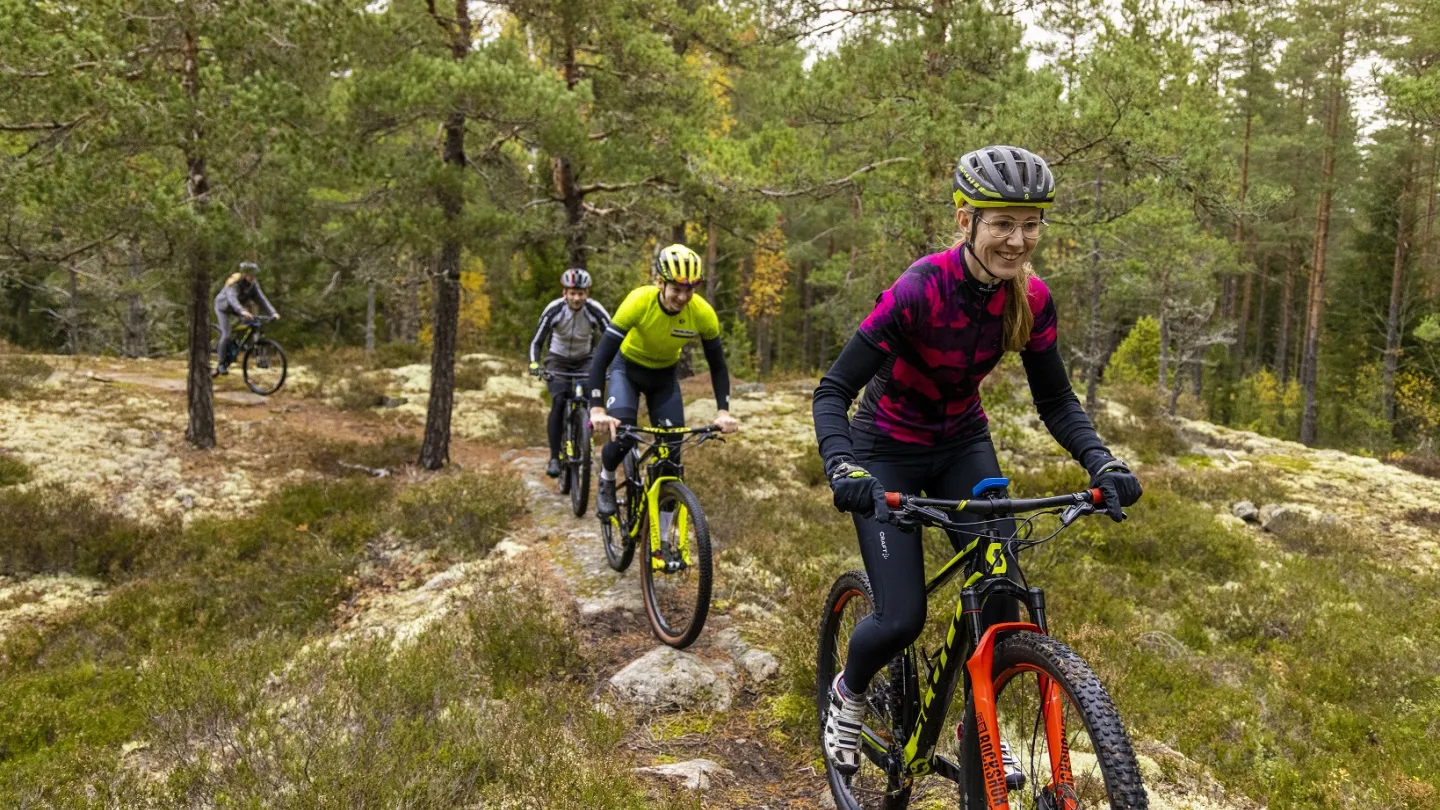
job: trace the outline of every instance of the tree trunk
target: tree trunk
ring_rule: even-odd
[[[1392,284],[1387,318],[1386,345],[1384,356],[1382,394],[1384,415],[1393,436],[1396,420],[1395,381],[1401,349],[1400,344],[1400,325],[1402,296],[1404,287],[1406,254],[1408,246],[1406,215],[1413,191],[1414,154],[1418,144],[1418,127],[1412,123],[1410,131],[1409,151],[1398,205],[1396,242],[1392,272]]]
[[[367,286],[366,314],[365,323],[365,352],[373,353],[375,346],[376,285],[372,280]]]
[[[1245,219],[1243,210],[1248,191],[1248,173],[1253,117],[1253,112],[1247,111],[1244,134],[1241,167],[1239,202],[1240,211],[1237,215],[1235,243],[1241,255],[1242,262],[1246,262],[1248,253],[1245,235]],[[1245,352],[1254,278],[1254,268],[1246,264],[1242,272],[1244,277],[1239,316],[1237,340],[1232,346],[1231,356],[1239,361],[1235,365],[1236,375],[1243,376]]]
[[[435,470],[447,463],[454,395],[454,371],[460,296],[461,248],[459,226],[464,207],[465,115],[453,110],[447,117],[444,127],[445,139],[442,160],[447,169],[438,180],[437,194],[446,225],[436,275],[430,396],[419,464],[424,469]],[[452,59],[462,63],[469,53],[471,37],[467,0],[455,0],[456,16],[452,26],[447,24],[452,37],[451,45]]]
[[[574,164],[568,156],[557,156],[552,158],[552,172],[556,193],[560,197],[566,216],[565,236],[568,267],[588,268],[584,221],[584,196],[579,189]],[[573,91],[582,78],[577,59],[576,49],[567,29],[567,39],[565,43],[565,57],[562,70],[568,88]]]
[[[199,109],[199,77],[197,36],[192,31],[185,31],[183,52],[184,62],[182,83],[191,104],[192,125],[184,149],[187,167],[187,188],[193,213],[199,227],[192,229],[188,253],[190,268],[187,395],[188,421],[185,438],[196,449],[210,449],[216,444],[210,364],[209,281],[211,263],[204,220],[207,212],[209,186],[202,146],[204,136]]]
[[[1299,440],[1308,446],[1315,443],[1317,436],[1318,407],[1317,398],[1318,368],[1318,349],[1323,321],[1325,274],[1338,133],[1343,102],[1343,87],[1345,35],[1342,28],[1340,50],[1332,60],[1331,80],[1332,88],[1327,108],[1326,139],[1322,156],[1320,197],[1317,209],[1312,270],[1307,298],[1307,319],[1300,380],[1304,393],[1304,405]]]
[[[716,293],[718,288],[717,271],[718,241],[719,237],[717,225],[712,216],[707,218],[707,239],[705,255],[705,278],[706,288],[705,299],[714,306]]]
[[[128,303],[125,327],[126,331],[124,352],[127,357],[135,358],[148,356],[148,333],[147,314],[144,306],[142,282],[144,274],[140,244],[137,238],[128,239],[129,255],[129,272],[128,276],[130,288],[127,293]]]
[[[1092,242],[1090,274],[1090,320],[1087,338],[1086,401],[1085,409],[1093,413],[1098,406],[1098,383],[1103,369],[1100,363],[1101,325],[1103,289],[1103,281],[1101,273],[1101,242],[1099,230],[1102,213],[1102,196],[1104,164],[1097,167],[1095,180],[1094,225],[1095,231]]]
[[[1282,386],[1289,381],[1289,330],[1293,306],[1296,262],[1293,243],[1287,251],[1282,287],[1282,294],[1279,310],[1279,318],[1277,340],[1274,358],[1274,365],[1280,382]]]
[[[78,295],[78,275],[73,260],[67,263],[68,281],[68,298],[66,314],[67,350],[73,356],[79,356],[79,318]]]
[[[1259,268],[1255,268],[1252,274],[1257,275],[1258,299],[1254,312],[1254,327],[1253,331],[1255,347],[1253,354],[1242,355],[1242,364],[1246,371],[1262,366],[1264,361],[1264,342],[1266,338],[1265,319],[1267,312],[1267,306],[1268,288],[1270,284],[1268,273],[1261,273]],[[1245,358],[1254,358],[1252,361]]]
[[[1421,252],[1418,263],[1418,270],[1422,279],[1428,278],[1430,283],[1425,295],[1432,298],[1440,294],[1440,273],[1431,273],[1430,260],[1433,250],[1432,236],[1437,204],[1437,180],[1440,180],[1440,134],[1432,134],[1433,143],[1431,151],[1431,161],[1426,183],[1426,212],[1420,239]]]

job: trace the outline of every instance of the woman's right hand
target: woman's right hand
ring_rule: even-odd
[[[850,461],[843,461],[833,467],[830,473],[830,482],[835,507],[842,512],[851,512],[863,517],[874,517],[882,522],[888,521],[889,511],[886,503],[884,486],[863,468]]]
[[[610,441],[615,441],[617,428],[620,424],[619,420],[608,415],[604,407],[591,407],[590,416],[592,431],[598,434],[601,430],[608,432]]]

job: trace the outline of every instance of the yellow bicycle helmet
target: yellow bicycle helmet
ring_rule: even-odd
[[[665,281],[689,285],[697,284],[704,279],[703,263],[699,255],[684,245],[676,243],[662,248],[656,252],[653,267],[655,273]]]

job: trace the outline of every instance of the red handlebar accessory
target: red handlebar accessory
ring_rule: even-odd
[[[1103,505],[1104,501],[1104,497],[1102,491],[1096,487],[1089,490],[1091,497],[1091,503],[1096,506]]]
[[[892,509],[897,509],[901,507],[901,501],[902,495],[898,492],[885,492],[885,498],[887,506]]]

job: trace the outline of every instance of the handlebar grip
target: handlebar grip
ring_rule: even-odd
[[[897,509],[901,507],[902,499],[902,494],[898,492],[893,492],[887,491],[885,494],[885,500],[888,508]]]
[[[1088,491],[1091,497],[1091,504],[1098,506],[1103,505],[1104,501],[1104,497],[1102,491],[1097,488],[1093,488]]]

